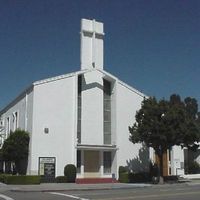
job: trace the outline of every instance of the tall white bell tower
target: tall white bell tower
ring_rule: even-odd
[[[103,48],[104,48],[103,39],[104,34],[103,29],[103,23],[95,21],[95,20],[82,19],[81,22],[81,47],[80,51],[81,63],[81,70],[86,69],[90,69],[94,68],[103,69],[103,53],[104,55]]]

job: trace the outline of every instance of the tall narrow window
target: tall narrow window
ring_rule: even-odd
[[[81,143],[81,109],[82,105],[81,100],[82,99],[81,95],[82,85],[82,77],[80,74],[78,77],[78,98],[77,102],[78,102],[77,108],[78,106],[77,113],[77,137],[78,143]]]
[[[18,112],[15,112],[13,115],[14,131],[18,128],[18,118],[19,120]]]
[[[104,98],[103,96],[104,102],[104,107],[103,105],[104,113],[104,144],[111,144],[111,83],[109,81],[105,80],[103,80],[104,88]]]
[[[0,119],[0,131],[3,130],[4,123],[3,119]]]
[[[112,157],[111,152],[104,152],[103,155],[103,159],[104,173],[105,174],[111,173],[112,159]]]
[[[79,150],[77,150],[77,173],[80,173],[81,171],[81,151]]]
[[[3,119],[0,119],[0,134],[2,134],[0,135],[5,134],[1,132],[4,130],[4,123]],[[1,149],[4,141],[4,137],[0,137],[0,147]],[[0,164],[0,171],[2,167],[1,166],[1,161]]]
[[[6,137],[7,139],[10,133],[10,117],[7,117],[6,122]]]

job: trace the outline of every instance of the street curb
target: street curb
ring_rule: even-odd
[[[128,189],[132,189],[145,188],[149,187],[156,188],[169,186],[178,185],[182,185],[191,186],[200,185],[200,182],[194,183],[189,181],[187,182],[182,182],[172,183],[158,184],[154,184],[134,185],[129,184],[125,185],[119,186],[102,187],[92,187],[86,188],[88,187],[82,188],[74,188],[56,189],[50,189],[46,188],[42,189],[37,188],[35,189],[31,189],[17,188],[3,188],[5,189],[12,192],[48,192],[58,192],[75,191],[83,191],[106,190]]]
[[[36,190],[16,189],[11,189],[8,191],[15,192],[25,192],[23,193],[28,192],[59,192],[74,191],[89,191],[100,190],[98,191],[103,190],[110,190],[125,189],[136,189],[141,188],[152,187],[152,185],[145,185],[141,186],[137,185],[139,186],[135,185],[137,186],[133,186],[125,187],[127,186],[118,187],[102,188],[80,188],[64,189],[44,189],[38,190],[40,189]]]

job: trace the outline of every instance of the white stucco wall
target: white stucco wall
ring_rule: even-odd
[[[31,144],[31,156],[32,154],[30,169],[31,174],[38,174],[38,161],[39,157],[56,157],[56,176],[63,175],[64,166],[67,164],[74,163],[75,161],[75,155],[74,148],[76,139],[75,132],[75,121],[76,123],[75,116],[76,92],[75,88],[77,79],[76,80],[76,76],[73,76],[66,78],[41,84],[35,85],[34,90],[33,128]],[[47,135],[44,131],[44,127],[49,129],[49,133]]]
[[[25,119],[25,130],[26,130],[30,133],[32,133],[32,129],[33,117],[33,91],[32,91],[25,97],[27,102],[26,107],[27,112],[26,113],[24,117]]]
[[[10,131],[14,131],[17,128],[31,132],[31,126],[30,124],[32,124],[32,91],[31,89],[26,91],[14,100],[8,107],[2,115],[2,118],[4,122],[4,127],[3,134],[5,134],[7,138],[9,136],[6,134],[7,132],[8,123],[7,125],[7,119],[9,116],[10,122]],[[14,126],[14,122],[15,120],[14,113],[17,112],[17,119],[17,127]],[[29,128],[27,128],[27,123],[28,125],[29,123]]]
[[[133,143],[129,141],[129,132],[128,127],[133,125],[135,121],[135,117],[136,111],[140,109],[142,100],[143,100],[143,96],[142,96],[122,83],[118,82],[117,87],[116,107],[117,111],[116,112],[116,127],[117,135],[116,133],[117,146],[119,149],[117,152],[117,170],[119,166],[127,166],[127,165],[134,169],[134,171],[141,171],[148,170],[149,165],[145,166],[148,162],[149,154],[148,149],[142,149],[142,145],[140,144],[133,144]]]
[[[88,73],[84,74],[82,84],[82,116],[81,137],[81,142],[82,144],[93,145],[103,145],[103,83],[102,74],[97,71],[93,71]]]
[[[103,77],[112,82],[112,106],[111,111],[112,115],[111,119],[112,127],[112,145],[116,145],[117,151],[113,151],[114,159],[112,171],[117,177],[119,166],[128,166],[135,171],[141,171],[148,170],[149,165],[148,160],[150,155],[147,149],[143,149],[141,144],[134,144],[129,141],[129,132],[128,127],[134,124],[136,111],[140,109],[143,98],[143,94],[134,89],[105,72],[97,70],[80,72],[54,79],[54,78],[34,83],[34,90],[27,93],[21,96],[15,102],[2,116],[4,120],[10,115],[11,129],[13,129],[12,112],[19,112],[19,127],[23,129],[27,130],[31,133],[30,148],[30,154],[28,166],[28,174],[38,174],[39,166],[39,157],[56,157],[56,176],[63,175],[63,170],[65,165],[71,163],[76,164],[77,111],[77,74],[83,73],[82,86],[82,90],[81,145],[103,145]],[[183,162],[184,158],[183,151],[178,147],[174,147],[171,160]],[[173,161],[172,162],[172,171],[175,175],[177,170]],[[50,133],[46,134],[44,131],[44,128],[48,128]],[[177,171],[181,174],[180,170]]]
[[[14,131],[14,118],[13,114],[16,112],[18,112],[19,117],[18,122],[18,127],[21,127],[19,128],[24,129],[25,127],[25,120],[24,116],[25,110],[25,97],[24,97],[19,100],[21,101],[15,102],[17,103],[10,108],[10,109],[5,112],[7,113],[4,113],[3,118],[4,118],[5,132],[7,132],[7,122],[8,124],[7,120],[8,116],[10,119],[10,130],[13,131]]]
[[[171,152],[171,171],[172,175],[183,175],[184,173],[184,150],[180,147],[182,146],[173,146]]]

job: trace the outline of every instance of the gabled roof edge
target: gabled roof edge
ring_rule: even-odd
[[[95,69],[89,69],[81,70],[74,72],[57,76],[41,80],[33,82],[33,83],[22,92],[13,100],[6,106],[1,110],[0,111],[0,115],[1,115],[5,112],[12,106],[21,98],[27,93],[33,89],[33,87],[38,85],[43,84],[54,81],[58,80],[63,79],[77,75],[86,73],[91,72],[96,70],[106,75],[107,76],[111,77],[113,79],[119,81],[117,82],[124,86],[138,95],[142,97],[147,97],[148,99],[148,96],[136,89],[122,81],[120,79],[106,71],[101,69],[93,68]]]
[[[7,105],[2,109],[0,111],[0,115],[1,115],[6,112],[9,108],[16,104],[16,102],[17,102],[22,98],[28,93],[32,91],[33,89],[33,84],[32,84],[28,87],[22,92],[13,100]]]
[[[142,97],[144,97],[148,98],[148,95],[145,94],[136,89],[122,81],[120,79],[106,71],[105,70],[97,69],[99,71],[103,73],[108,76],[109,76],[113,79],[117,80],[118,82],[119,83],[135,93]]]

